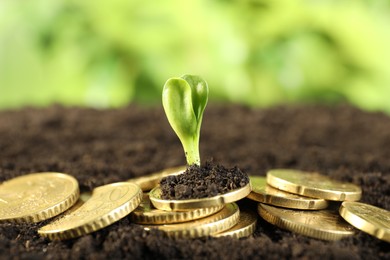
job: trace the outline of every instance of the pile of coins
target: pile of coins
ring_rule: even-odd
[[[185,167],[179,167],[145,177],[128,180],[142,186],[145,192],[151,190],[148,195],[144,195],[141,205],[134,211],[130,215],[132,222],[143,225],[146,230],[154,228],[164,231],[168,236],[176,238],[194,238],[206,236],[229,236],[237,238],[248,236],[254,232],[257,220],[257,216],[254,212],[240,209],[234,202],[244,198],[251,192],[251,188],[250,184],[242,188],[217,196],[208,198],[184,200],[167,200],[161,199],[161,191],[158,185],[160,179],[168,175],[181,174],[185,169]]]
[[[252,193],[247,198],[259,202],[257,211],[261,217],[268,222],[283,229],[320,239],[327,240],[337,240],[355,234],[355,228],[359,229],[367,233],[385,241],[390,242],[390,212],[380,208],[362,203],[356,202],[362,197],[362,192],[361,188],[353,184],[336,181],[320,174],[284,169],[278,169],[268,171],[266,178],[254,176],[250,177],[252,185]],[[334,205],[329,206],[330,202]]]
[[[101,229],[129,215],[132,222],[142,225],[146,231],[155,228],[161,230],[172,238],[194,238],[208,236],[218,237],[225,236],[240,238],[251,235],[255,231],[258,216],[278,227],[318,239],[336,240],[355,234],[356,228],[385,241],[390,242],[390,212],[374,206],[357,202],[362,196],[361,188],[353,184],[339,182],[319,174],[286,169],[272,170],[268,172],[266,178],[258,176],[250,176],[250,184],[242,188],[210,198],[183,200],[161,200],[161,191],[158,185],[162,177],[183,173],[186,167],[175,167],[153,174],[95,188],[91,193],[80,194],[77,180],[72,176],[61,173],[36,173],[18,177],[2,183],[0,187],[0,222],[31,223],[53,218],[52,221],[38,230],[39,234],[52,240],[62,240],[78,237]],[[257,209],[239,208],[235,202],[245,198],[259,202]]]
[[[90,195],[80,197],[78,181],[75,178],[69,175],[61,173],[45,172],[47,173],[35,173],[15,178],[5,182],[0,185],[0,222],[31,223],[39,222],[45,220],[58,216],[55,220],[38,230],[39,234],[52,240],[56,240],[69,239],[93,232],[103,228],[117,221],[126,216],[138,206],[142,199],[142,192],[138,185],[127,182],[121,182],[107,185],[96,188]]]

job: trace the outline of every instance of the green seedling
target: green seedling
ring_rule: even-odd
[[[162,100],[164,109],[169,122],[171,126],[181,141],[186,157],[188,165],[200,165],[199,145],[200,133],[200,129],[204,110],[208,100],[208,86],[206,82],[198,76],[190,75],[185,75],[179,78],[170,78],[165,84],[163,89]]]

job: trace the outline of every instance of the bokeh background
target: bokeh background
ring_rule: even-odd
[[[368,110],[390,111],[390,0],[274,0],[270,1],[254,0],[208,0],[186,1],[175,0],[157,1],[112,0],[108,1],[86,0],[44,0],[22,1],[0,0],[0,109],[11,109],[26,106],[46,106],[54,103],[101,108],[118,107],[134,102],[147,105],[160,104],[162,86],[168,78],[185,74],[199,74],[209,82],[211,100],[215,102],[231,102],[263,107],[277,104],[309,102],[334,103],[347,102]]]

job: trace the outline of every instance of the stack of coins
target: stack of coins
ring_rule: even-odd
[[[281,228],[315,238],[327,240],[336,240],[353,235],[355,231],[354,227],[386,241],[390,241],[390,212],[373,206],[357,202],[362,197],[362,192],[361,188],[353,184],[336,181],[317,173],[311,173],[294,170],[280,169],[268,171],[266,178],[251,175],[252,191],[248,198],[258,202],[258,212],[260,216],[268,222]],[[329,201],[338,202],[341,206],[336,204],[336,208],[340,206],[339,210],[327,209]]]
[[[143,200],[140,206],[130,214],[131,220],[136,223],[143,225],[146,230],[154,228],[164,231],[168,236],[176,238],[194,238],[206,236],[217,236],[215,237],[228,236],[238,238],[248,236],[254,232],[257,220],[256,214],[248,210],[240,210],[235,202],[246,197],[250,193],[251,189],[250,184],[240,189],[214,197],[208,198],[184,200],[167,200],[161,199],[161,191],[158,185],[151,190],[148,195],[144,195]],[[158,183],[159,179],[168,175],[175,174],[181,174],[185,167],[179,168],[168,169],[162,172],[141,178],[127,180],[144,187],[143,191],[148,191],[151,183]]]

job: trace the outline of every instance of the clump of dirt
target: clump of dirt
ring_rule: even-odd
[[[189,166],[183,174],[165,177],[160,181],[161,195],[163,199],[179,200],[188,199],[194,199],[211,197],[244,187],[249,183],[249,179],[248,175],[244,173],[236,166],[232,168],[228,169],[221,165],[213,163],[209,161],[203,166],[193,165]]]

